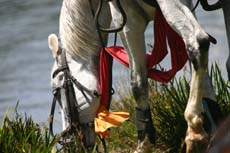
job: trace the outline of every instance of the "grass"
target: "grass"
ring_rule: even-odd
[[[189,80],[183,76],[178,79],[174,79],[168,84],[161,84],[154,81],[150,81],[150,104],[152,108],[152,114],[154,122],[157,132],[158,140],[153,152],[166,153],[181,153],[185,151],[185,144],[184,139],[186,132],[187,124],[184,118],[184,111],[187,104],[190,89],[189,84]],[[135,118],[134,113],[134,109],[135,103],[133,98],[127,97],[122,99],[120,103],[112,103],[113,110],[124,110],[130,112],[131,116],[130,121],[123,125],[119,128],[113,129],[111,144],[111,150],[116,150],[116,148],[120,149],[121,146],[125,151],[123,152],[132,152],[135,146],[137,136],[135,132],[135,127],[134,122]],[[229,95],[230,84],[228,81],[224,81],[219,68],[215,62],[211,68],[210,72],[210,76],[213,83],[214,89],[216,95],[217,105],[220,107],[223,119],[229,115],[230,111],[230,93]],[[121,145],[121,142],[125,142],[126,145]]]
[[[151,108],[155,127],[156,127],[158,140],[153,152],[159,153],[166,152],[180,152],[183,146],[186,128],[186,123],[183,115],[188,97],[189,89],[189,85],[185,78],[182,78],[178,80],[173,80],[170,85],[160,84],[154,81],[150,81],[150,102],[152,109]],[[115,150],[115,152],[119,152],[120,148],[125,152],[132,152],[135,148],[137,137],[135,129],[135,115],[134,109],[135,103],[133,98],[125,98],[119,103],[113,103],[112,108],[117,111],[120,110],[129,111],[131,116],[129,121],[127,122],[119,128],[113,130],[111,134],[111,150]],[[127,145],[121,145],[121,142],[123,142]],[[115,149],[118,148],[118,150]]]
[[[216,63],[211,67],[211,71],[210,76],[212,80],[214,88],[216,94],[217,102],[220,107],[222,113],[225,118],[230,112],[230,96],[229,92],[230,88],[230,83],[225,81],[221,75],[221,72],[217,64]]]
[[[25,115],[18,114],[17,110],[17,106],[16,106],[14,118],[12,119],[5,115],[2,125],[0,129],[0,153],[49,153],[53,152],[57,153],[62,152],[82,152],[86,148],[78,147],[82,144],[78,141],[78,137],[72,138],[77,141],[75,141],[71,143],[64,143],[61,145],[58,143],[65,139],[65,136],[69,135],[67,134],[69,133],[63,133],[60,135],[55,135],[53,138],[51,135],[48,128],[46,126],[42,126],[42,127],[38,124],[33,122],[32,118]],[[77,149],[76,151],[76,146],[78,146]]]
[[[183,152],[184,139],[187,126],[183,116],[187,102],[189,91],[189,80],[182,76],[181,78],[175,79],[169,84],[160,84],[154,81],[150,81],[150,101],[152,109],[152,114],[158,137],[157,143],[151,152],[160,153],[178,153]],[[75,147],[77,143],[74,145],[65,144],[61,145],[57,148],[58,141],[62,138],[59,136],[51,137],[47,127],[42,127],[36,123],[33,122],[32,118],[21,115],[15,110],[15,117],[11,118],[5,117],[0,130],[0,152],[6,153],[10,152],[19,153],[37,153],[60,152],[77,152]],[[135,128],[135,103],[133,97],[124,97],[118,102],[113,102],[111,108],[114,111],[125,111],[130,113],[130,120],[126,122],[118,128],[114,128],[110,129],[111,137],[107,143],[108,149],[110,153],[115,153],[119,152],[124,153],[132,153],[136,146],[137,135]],[[210,74],[214,87],[218,104],[224,117],[230,113],[230,107],[229,82],[227,82],[222,78],[220,70],[216,64],[213,64]]]
[[[57,143],[56,139],[52,138],[49,133],[47,128],[41,129],[39,125],[33,122],[32,118],[30,117],[23,117],[18,114],[16,110],[15,113],[15,119],[13,120],[9,119],[6,115],[5,117],[2,124],[0,131],[0,146],[1,150],[0,152],[7,153],[30,153],[51,152],[53,148],[56,144]]]

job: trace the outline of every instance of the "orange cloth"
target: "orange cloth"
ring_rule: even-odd
[[[129,113],[125,112],[109,112],[102,104],[99,109],[97,115],[97,116],[94,121],[95,127],[95,132],[103,138],[107,138],[109,137],[109,133],[108,129],[112,127],[116,127],[120,126],[123,122],[129,119]]]

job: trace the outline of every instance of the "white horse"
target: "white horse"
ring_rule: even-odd
[[[187,137],[186,135],[187,152],[190,152],[193,147],[195,141],[204,141],[208,138],[202,126],[203,122],[202,114],[203,110],[201,102],[202,96],[204,92],[204,80],[207,72],[208,56],[208,51],[210,39],[208,35],[197,22],[194,16],[189,9],[192,5],[190,0],[157,0],[158,5],[154,7],[141,0],[122,0],[121,2],[127,16],[127,22],[120,35],[129,57],[131,81],[131,85],[136,102],[136,123],[138,134],[138,144],[136,152],[144,152],[144,143],[148,137],[151,143],[155,143],[155,132],[153,127],[148,97],[148,87],[146,61],[145,48],[144,32],[148,23],[153,20],[156,9],[160,8],[169,25],[182,37],[193,65],[193,69],[190,94],[185,114],[185,118],[188,124]],[[60,16],[60,39],[61,43],[60,45],[57,38],[54,34],[49,36],[49,46],[52,51],[55,61],[52,71],[52,75],[58,70],[62,70],[63,60],[59,46],[63,48],[62,52],[65,52],[67,64],[71,74],[84,89],[74,86],[75,98],[76,98],[78,111],[75,115],[77,115],[81,126],[83,129],[83,140],[86,147],[91,150],[95,143],[95,133],[92,124],[96,115],[97,110],[99,106],[100,95],[99,84],[99,55],[102,45],[95,25],[93,21],[94,17],[90,9],[90,3],[86,0],[64,0],[63,3]],[[70,126],[68,109],[65,92],[67,88],[63,88],[64,80],[64,73],[61,71],[51,78],[51,85],[54,90],[59,89],[60,95],[58,98],[62,105],[63,130]],[[100,24],[105,27],[109,27],[111,20],[111,15],[115,25],[120,25],[121,17],[120,12],[115,2],[111,1],[108,6],[105,2],[99,20]],[[98,3],[98,0],[91,0],[94,11]],[[102,36],[105,43],[107,42],[107,35],[105,34]]]

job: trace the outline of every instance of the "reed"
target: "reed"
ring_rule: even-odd
[[[49,133],[47,128],[45,127],[42,129],[39,124],[33,122],[32,118],[30,117],[19,115],[15,110],[15,115],[13,119],[8,118],[10,117],[5,116],[0,130],[0,144],[1,152],[6,153],[21,153],[25,152],[26,153],[30,153],[51,152],[53,148],[56,144],[57,142],[56,138],[52,138]]]
[[[184,111],[186,106],[189,93],[189,80],[184,76],[177,79],[173,79],[169,84],[161,84],[154,81],[149,82],[150,89],[149,92],[153,118],[155,127],[157,131],[157,142],[151,151],[155,153],[180,153],[184,152],[184,139],[187,126],[184,117]],[[14,118],[5,117],[0,130],[0,144],[1,152],[27,153],[31,152],[36,153],[63,152],[76,152],[76,146],[80,145],[79,139],[76,137],[76,143],[69,144],[65,143],[58,145],[58,142],[63,138],[62,135],[51,136],[47,127],[38,124],[33,122],[32,118],[25,115],[21,115],[17,113],[17,106],[16,106]],[[120,100],[112,102],[111,111],[125,111],[130,113],[130,119],[118,128],[112,128],[110,131],[110,140],[107,141],[108,153],[114,153],[116,152],[127,153],[131,152],[135,149],[136,145],[137,136],[135,128],[135,102],[133,96],[127,97],[121,96]],[[213,83],[218,105],[219,106],[224,118],[230,113],[230,98],[229,89],[230,87],[229,82],[224,80],[218,66],[215,62],[211,68],[210,75]],[[98,139],[99,150],[101,148],[101,144]],[[77,151],[81,153],[81,150]]]
[[[185,152],[185,144],[184,139],[186,132],[187,124],[184,118],[184,111],[187,104],[189,93],[190,88],[189,86],[190,80],[183,75],[183,76],[177,79],[173,79],[169,84],[161,84],[154,81],[149,82],[150,89],[149,93],[150,97],[150,104],[152,108],[152,114],[154,122],[155,127],[157,131],[157,143],[154,148],[152,152],[158,153],[162,152],[167,153],[180,153]],[[134,129],[135,129],[134,122],[135,118],[134,114],[134,100],[131,96],[131,98],[124,97],[120,104],[113,103],[112,108],[115,110],[124,110],[129,111],[131,115],[131,119],[125,124],[111,132],[111,142],[112,146],[111,150],[115,150],[121,146],[127,151],[125,152],[130,152],[133,148],[130,146],[135,146],[137,136]],[[230,97],[229,90],[230,86],[229,82],[224,80],[222,76],[218,65],[215,62],[211,67],[210,74],[217,100],[216,104],[220,108],[222,115],[223,120],[230,112]],[[121,142],[127,142],[127,140],[129,145],[120,145],[124,143]],[[205,120],[205,124],[207,119],[204,114]],[[214,111],[215,107],[209,111]],[[119,145],[117,138],[121,143]],[[129,133],[124,131],[132,131]],[[205,126],[209,126],[207,123]]]

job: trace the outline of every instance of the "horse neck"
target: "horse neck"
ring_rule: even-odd
[[[99,74],[99,69],[98,65],[92,64],[91,61],[87,62],[88,63],[77,60],[73,59],[73,58],[70,54],[66,53],[66,57],[68,65],[70,72],[74,77],[75,78],[83,85],[89,89],[96,90],[97,90],[96,88],[98,84]],[[77,89],[76,91],[78,91]]]
[[[101,48],[101,43],[99,39],[95,24],[94,25],[94,20],[88,0],[64,0],[63,3],[61,11],[59,27],[60,39],[61,39],[62,47],[76,60],[85,64],[97,65],[99,60],[99,52]],[[93,0],[93,5],[96,6],[96,4]]]

